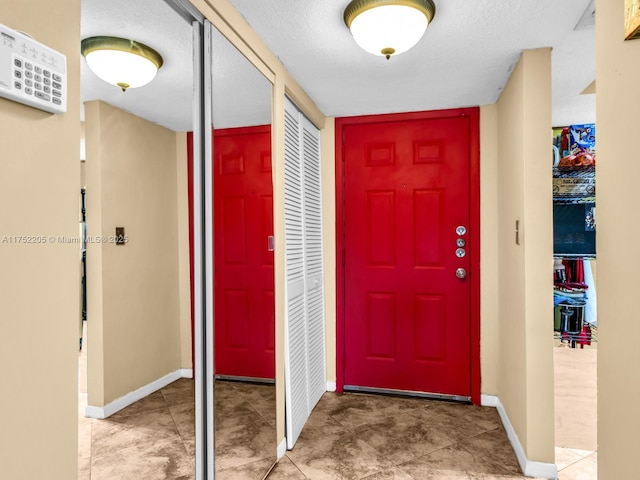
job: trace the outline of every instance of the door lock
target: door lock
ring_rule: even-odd
[[[466,278],[467,273],[465,269],[463,268],[458,268],[456,271],[456,277],[460,279],[462,279]]]

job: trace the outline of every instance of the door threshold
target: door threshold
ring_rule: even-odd
[[[449,401],[456,402],[471,403],[471,396],[465,396],[424,392],[405,390],[388,389],[371,387],[362,387],[358,386],[344,385],[342,390],[351,392],[380,394],[424,398]]]
[[[275,384],[275,380],[266,378],[254,377],[239,376],[223,375],[215,375],[215,380],[229,381],[236,382],[241,382],[259,384]]]

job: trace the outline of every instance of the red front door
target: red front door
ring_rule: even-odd
[[[423,392],[471,397],[470,274],[469,235],[470,213],[470,132],[474,126],[469,115],[458,115],[403,121],[379,121],[344,126],[343,135],[345,185],[344,189],[345,301],[345,362],[344,385],[351,386]],[[456,277],[456,269],[465,269],[467,278]]]
[[[268,250],[268,237],[273,235],[273,212],[271,162],[271,126],[214,130],[214,165],[215,307],[215,370],[217,375],[273,379],[275,374],[274,344],[275,340],[273,252]]]

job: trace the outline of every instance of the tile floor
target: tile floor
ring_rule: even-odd
[[[580,349],[558,347],[554,349],[555,391],[555,417],[556,463],[558,467],[560,480],[597,480],[597,342],[593,342],[591,346]]]
[[[326,393],[314,410],[294,449],[288,452],[275,468],[269,479],[355,479],[378,480],[492,479],[519,479],[523,477],[498,415],[495,409],[430,400],[359,394],[338,395]]]
[[[271,473],[269,479],[416,479],[524,479],[495,409],[420,399],[360,394],[339,395],[326,393],[314,410],[294,449],[288,452]],[[81,419],[80,480],[185,479],[193,479],[193,381],[182,379],[105,420]],[[275,449],[275,399],[273,387],[229,382],[217,382],[216,477],[221,480],[261,480],[273,462]]]
[[[314,410],[294,449],[287,452],[270,474],[269,479],[301,479],[426,480],[437,479],[522,479],[522,474],[495,409],[420,399],[359,394],[338,395],[327,392]],[[79,480],[194,479],[194,409],[193,380],[181,379],[105,420],[85,419],[86,393],[79,395]],[[272,386],[216,382],[216,476],[218,480],[260,480],[273,464],[275,448],[275,392]],[[560,480],[595,480],[597,476],[597,453],[593,443],[595,436],[595,419],[583,416],[559,422],[556,435],[560,440],[556,449],[556,462],[560,471]],[[554,349],[556,365],[556,413],[566,419],[565,407],[594,408],[595,390],[587,383],[595,380],[595,350]],[[81,392],[86,392],[86,381],[80,377]],[[570,427],[577,426],[583,432],[575,436]],[[586,396],[592,400],[576,404],[575,400]],[[589,443],[576,445],[576,437]]]
[[[181,379],[104,420],[88,419],[82,415],[87,396],[80,393],[81,409],[79,423],[79,480],[188,480],[194,478],[195,433],[194,426],[194,380]],[[216,382],[216,477],[223,479],[262,478],[275,461],[276,443],[275,416],[275,390],[274,386],[224,382]]]

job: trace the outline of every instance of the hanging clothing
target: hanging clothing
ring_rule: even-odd
[[[585,308],[585,323],[590,325],[597,326],[597,297],[595,281],[593,275],[591,260],[585,258],[584,263],[584,279],[585,283],[588,287],[587,302]]]

